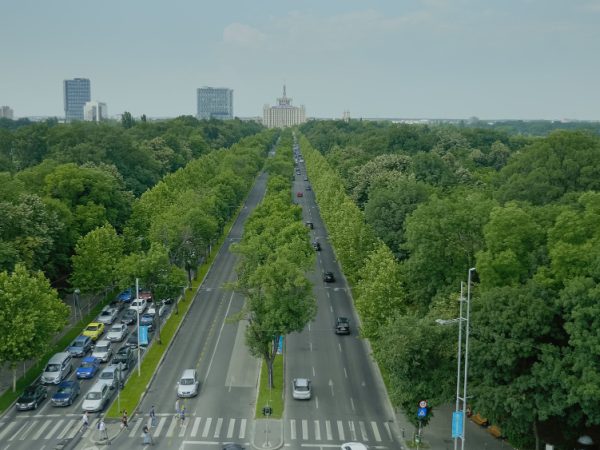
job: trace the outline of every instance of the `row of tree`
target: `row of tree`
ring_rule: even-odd
[[[362,333],[372,340],[375,353],[387,378],[391,399],[412,418],[418,400],[426,397],[433,406],[453,400],[456,357],[456,329],[437,326],[434,319],[456,317],[460,282],[466,278],[468,267],[477,267],[481,282],[475,286],[472,308],[471,406],[502,426],[503,431],[519,448],[538,448],[542,440],[566,447],[583,431],[594,435],[600,424],[598,364],[594,348],[600,348],[600,339],[593,332],[599,278],[598,226],[600,139],[588,133],[560,131],[543,138],[519,138],[523,145],[515,149],[499,140],[477,149],[463,141],[443,152],[439,144],[424,152],[401,151],[385,154],[359,138],[361,147],[332,148],[324,158],[303,141],[303,152],[316,194],[329,229],[345,226],[345,235],[333,243],[355,287],[355,302],[363,323]],[[479,154],[488,154],[505,145],[498,166],[477,165]],[[350,195],[358,212],[325,211],[332,195],[337,198],[334,204],[344,204]],[[441,164],[428,164],[430,174],[442,175],[425,177],[421,164],[426,157]],[[383,240],[396,256],[392,259],[375,236]],[[448,127],[425,131],[447,136]],[[347,151],[348,159],[360,153],[355,165],[342,157]],[[418,135],[423,129],[415,126],[412,132]]]
[[[316,304],[312,291],[312,286],[305,274],[314,264],[314,255],[306,228],[303,224],[301,207],[291,203],[291,179],[293,175],[292,150],[292,135],[288,129],[278,143],[276,155],[268,160],[266,166],[269,176],[265,197],[246,222],[242,239],[232,249],[241,256],[237,269],[238,278],[235,288],[246,296],[246,304],[239,318],[249,321],[246,330],[246,342],[252,354],[265,360],[268,368],[269,386],[274,387],[273,364],[281,337],[293,332],[299,332],[316,316]]]

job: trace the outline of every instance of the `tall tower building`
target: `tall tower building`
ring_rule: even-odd
[[[12,109],[8,106],[0,106],[0,118],[2,118],[13,119],[14,113]]]
[[[106,103],[94,101],[90,101],[85,103],[84,110],[84,121],[94,121],[99,122],[108,119],[107,107]]]
[[[277,99],[278,104],[273,106],[265,105],[263,109],[263,125],[269,128],[284,127],[288,127],[298,125],[306,122],[305,109],[304,105],[297,107],[291,105],[292,99],[286,96],[286,87],[284,84],[283,89],[283,96]]]
[[[218,119],[233,119],[233,90],[228,88],[219,88],[207,87],[197,88],[197,119],[209,119],[213,118]]]
[[[64,98],[65,120],[69,122],[76,120],[84,120],[84,105],[91,100],[91,93],[90,80],[83,78],[74,78],[76,79],[64,80]]]

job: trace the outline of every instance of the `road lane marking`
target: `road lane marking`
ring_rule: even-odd
[[[74,419],[72,420],[70,420],[65,428],[57,435],[57,439],[62,439],[70,430],[72,426],[81,421]]]
[[[290,436],[292,440],[296,440],[296,426],[295,419],[291,419],[290,422]]]
[[[315,425],[315,440],[321,441],[320,425],[320,422],[317,420],[314,421]]]
[[[4,438],[16,424],[16,422],[12,422],[7,425],[7,426],[0,434],[0,440],[1,442]]]
[[[45,437],[45,439],[50,439],[61,425],[64,421],[64,419],[62,419],[58,421],[58,422],[52,429]],[[0,436],[0,440],[2,438],[1,434]]]
[[[361,433],[361,434],[363,441],[367,441],[368,439],[368,437],[365,425],[363,421],[359,421],[359,426]]]
[[[47,419],[33,436],[32,439],[35,440],[39,439],[44,430],[52,423],[52,420],[50,418],[48,421]]]
[[[218,346],[226,320],[223,320],[221,327],[218,334],[216,343],[209,363],[204,381],[205,384],[210,373],[212,365]],[[227,309],[225,313],[225,317],[229,317],[229,312],[235,292],[232,292],[230,297],[229,302]]]
[[[350,396],[351,407],[354,412],[355,410],[355,406],[353,400],[352,396],[351,398]]]
[[[331,440],[333,439],[332,435],[331,424],[329,420],[326,420],[325,422],[326,430],[326,434],[327,440]]]
[[[216,438],[218,438],[219,437],[223,421],[223,419],[222,418],[218,418],[215,430],[213,437]]]
[[[344,372],[345,378],[348,378],[347,372],[345,367],[343,368]]]
[[[372,426],[374,436],[376,441],[381,442],[381,436],[376,422],[372,421],[371,424],[371,428]]]
[[[23,423],[23,425],[7,440],[12,441],[21,433],[21,432],[27,425],[27,423]]]
[[[338,433],[340,440],[344,441],[345,439],[343,425],[342,421],[338,420],[337,423],[338,429]]]
[[[228,439],[232,438],[235,424],[235,419],[230,419],[228,428],[227,433],[227,437]]]
[[[316,405],[316,409],[320,408],[319,407],[318,398],[319,397],[315,396]]]
[[[333,314],[333,309],[331,305],[330,306],[330,310]]]
[[[175,428],[177,424],[178,420],[178,418],[177,417],[173,417],[166,433],[166,437],[173,437]]]
[[[139,434],[140,437],[142,436],[141,433],[139,433],[139,429],[142,424],[143,420],[141,418],[137,420],[136,420],[133,427],[129,434],[129,437],[134,437]]]
[[[312,370],[313,377],[315,377],[315,369],[313,365]]]
[[[353,421],[349,421],[350,440],[352,441],[356,441],[357,440],[356,436],[356,432],[355,428],[354,423]]]
[[[212,418],[207,418],[207,420],[205,423],[202,435],[203,438],[207,437],[209,432],[210,427],[212,420]]]
[[[28,436],[31,430],[34,426],[37,426],[38,422],[32,422],[29,427],[23,434],[19,439],[20,440],[26,440],[24,439],[30,437]]]
[[[247,419],[241,419],[240,429],[239,434],[239,439],[243,439],[245,438],[245,434],[246,426]]]
[[[192,428],[191,435],[192,437],[196,437],[201,420],[201,417],[196,417]]]
[[[308,330],[310,333],[311,329],[311,325],[309,321],[308,326]]]
[[[386,422],[385,421],[384,426],[388,435],[390,441],[393,440],[391,431],[388,423]]]
[[[157,427],[154,433],[152,434],[156,437],[158,437],[160,434],[167,420],[167,418],[166,417],[162,417],[159,422]],[[172,414],[169,414],[169,418],[171,415]]]
[[[308,440],[308,421],[306,420],[302,420],[302,439],[304,440]]]
[[[312,352],[313,350],[313,346],[311,341],[309,344],[310,351]]]
[[[341,344],[339,343],[338,342],[338,347],[340,352],[342,352]]]

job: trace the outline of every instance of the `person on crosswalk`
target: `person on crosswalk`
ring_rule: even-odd
[[[88,429],[89,425],[89,418],[88,413],[89,412],[85,411],[82,416],[82,425],[81,429],[83,433],[84,432]]]
[[[127,411],[125,410],[124,409],[121,420],[121,424],[122,428],[127,429],[128,429],[128,420]]]
[[[176,418],[179,417],[180,413],[180,403],[179,398],[177,398],[175,404],[175,412]]]
[[[99,436],[99,440],[107,440],[108,442],[108,435],[106,427],[106,425],[103,418],[100,418],[100,419],[97,425],[98,432]]]
[[[150,423],[149,427],[155,427],[156,425],[156,418],[155,407],[153,404],[152,406],[149,413]]]
[[[143,444],[147,444],[152,445],[154,444],[153,439],[147,426],[144,426],[143,429]]]
[[[185,410],[186,412],[185,404],[181,409],[179,417],[180,420],[180,424],[183,428],[184,425],[185,419]]]

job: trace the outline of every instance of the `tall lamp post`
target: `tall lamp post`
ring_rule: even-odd
[[[436,323],[443,325],[454,323],[458,323],[459,327],[458,337],[457,366],[456,396],[455,409],[452,416],[452,436],[454,440],[454,450],[458,450],[458,441],[460,438],[461,444],[461,450],[465,450],[465,427],[467,408],[468,366],[469,338],[470,307],[472,276],[476,269],[471,267],[468,271],[467,296],[465,300],[464,293],[464,286],[461,281],[461,288],[459,314],[458,318],[447,320],[437,319]],[[462,358],[463,328],[464,326],[464,368]],[[462,410],[459,409],[462,400]]]
[[[79,299],[80,295],[80,289],[76,288],[74,291],[74,297],[75,319],[77,322],[77,312],[79,312],[80,319],[83,320]]]

